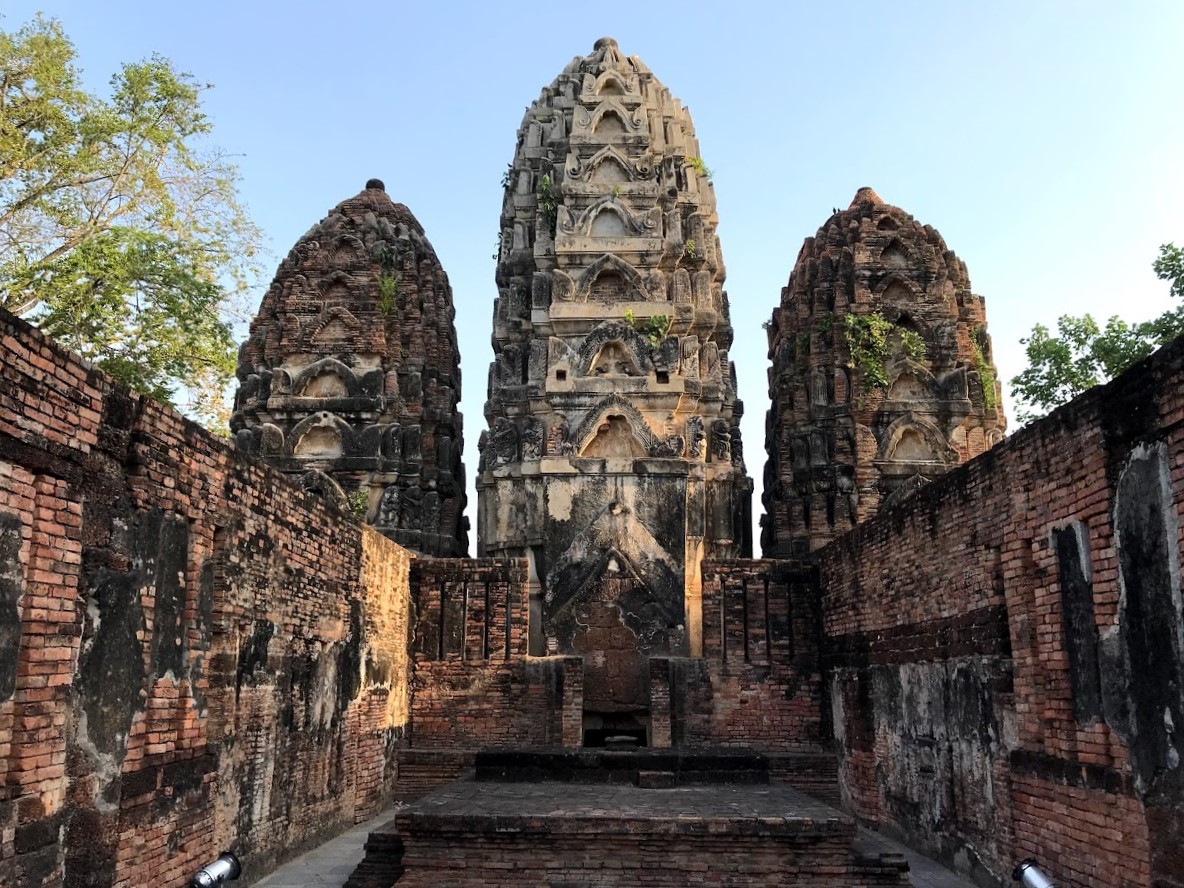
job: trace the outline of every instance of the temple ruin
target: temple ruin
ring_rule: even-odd
[[[281,264],[242,349],[231,443],[127,389],[17,317],[0,314],[0,887],[178,885],[225,848],[239,854],[248,881],[400,800],[409,803],[373,832],[349,888],[517,886],[909,886],[909,864],[881,838],[896,837],[986,888],[1007,885],[1016,861],[1034,856],[1062,888],[1184,888],[1184,606],[1179,585],[1184,523],[1184,339],[1006,439],[982,299],[939,234],[864,189],[805,243],[772,319],[763,559],[751,558],[749,499],[713,186],[687,112],[640,62],[606,38],[571,63],[528,109],[505,181],[485,432],[480,436],[478,558],[468,558],[457,353],[449,282],[417,221],[374,179],[304,235]]]
[[[770,378],[761,545],[766,557],[799,555],[822,546],[934,478],[1002,441],[1005,424],[982,298],[971,292],[967,270],[936,230],[881,200],[871,188],[860,188],[847,211],[836,212],[802,248],[769,327]]]
[[[458,556],[468,551],[464,471],[461,461],[460,375],[452,296],[448,280],[420,224],[405,206],[392,202],[380,180],[374,179],[357,195],[339,204],[292,247],[265,296],[240,353],[235,411],[231,423],[237,447],[342,499],[391,539],[425,555]]]

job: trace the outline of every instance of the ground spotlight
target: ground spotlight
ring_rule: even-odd
[[[190,888],[210,888],[238,878],[241,873],[241,864],[236,855],[228,851],[222,854],[213,862],[205,866],[193,876],[190,882]]]
[[[1013,879],[1027,888],[1055,888],[1054,884],[1048,876],[1043,873],[1034,858],[1030,858],[1018,863],[1013,873]]]

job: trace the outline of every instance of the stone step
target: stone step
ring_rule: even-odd
[[[397,828],[395,819],[391,818],[387,823],[370,832],[364,846],[365,855],[342,888],[391,888],[403,874],[404,841]]]
[[[599,748],[543,749],[490,750],[477,753],[474,764],[477,781],[528,783],[553,782],[587,784],[639,785],[641,773],[670,775],[671,785],[731,784],[762,785],[769,783],[769,767],[766,757],[750,750],[718,749],[683,750],[650,748],[618,751]]]

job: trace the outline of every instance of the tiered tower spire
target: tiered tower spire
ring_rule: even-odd
[[[382,182],[372,178],[362,192],[338,205],[296,243],[280,266],[240,353],[238,390],[232,424],[239,447],[341,498],[393,540],[426,555],[467,555],[464,470],[461,462],[462,424],[456,409],[461,394],[452,295],[448,280],[422,228],[408,208],[389,199]]]
[[[958,464],[977,455],[1002,439],[1005,423],[986,324],[984,299],[971,292],[967,269],[935,229],[881,200],[871,188],[860,188],[847,211],[836,212],[802,248],[769,329],[771,411],[768,415],[762,548],[766,557],[782,557],[811,551]]]
[[[533,565],[535,650],[576,651],[586,641],[575,615],[605,576],[629,578],[640,592],[614,598],[623,620],[648,652],[697,650],[699,626],[699,566],[702,559],[750,554],[750,479],[746,478],[738,425],[742,410],[728,353],[732,341],[713,186],[688,113],[639,59],[623,55],[614,39],[604,38],[590,55],[573,60],[527,111],[506,177],[498,256],[492,363],[478,483],[480,554],[527,556]]]

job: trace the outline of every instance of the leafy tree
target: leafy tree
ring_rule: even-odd
[[[1018,416],[1021,422],[1029,422],[1086,390],[1112,378],[1162,345],[1184,333],[1184,304],[1167,311],[1152,320],[1130,324],[1113,315],[1102,328],[1090,315],[1075,316],[1065,315],[1058,319],[1056,336],[1044,325],[1036,325],[1029,336],[1020,342],[1026,346],[1029,367],[1010,381],[1019,403]],[[1166,243],[1152,267],[1159,278],[1170,282],[1170,295],[1184,299],[1184,249]]]
[[[201,109],[201,95],[207,88],[158,55],[125,66],[111,78],[110,98],[93,95],[82,87],[73,47],[58,22],[39,17],[12,33],[0,32],[0,306],[27,317],[138,390],[169,400],[182,386],[209,420],[233,371],[234,355],[230,324],[256,271],[260,235],[237,197],[238,172],[223,153],[204,146],[212,125]]]

